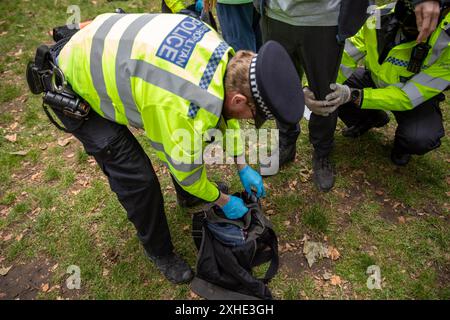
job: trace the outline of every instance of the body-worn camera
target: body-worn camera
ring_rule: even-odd
[[[63,73],[59,67],[54,64],[50,54],[50,50],[46,45],[41,45],[36,52],[35,61],[30,61],[27,66],[26,75],[28,85],[32,94],[39,94],[43,93],[43,104],[44,110],[49,117],[51,122],[55,124],[60,129],[67,131],[67,130],[59,126],[49,113],[46,106],[49,106],[71,118],[79,120],[84,120],[87,116],[90,110],[90,106],[74,92],[70,88],[66,81]]]
[[[424,61],[427,56],[429,51],[431,47],[426,43],[420,43],[413,48],[407,70],[412,73],[416,74],[420,72]]]

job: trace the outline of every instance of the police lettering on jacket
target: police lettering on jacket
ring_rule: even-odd
[[[185,68],[196,45],[210,29],[200,21],[187,16],[186,18],[179,23],[166,37],[158,49],[156,56],[179,66]]]

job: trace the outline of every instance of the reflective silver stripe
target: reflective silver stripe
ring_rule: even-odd
[[[106,37],[115,23],[125,16],[121,14],[111,16],[104,21],[102,25],[98,28],[93,37],[90,54],[90,71],[94,87],[100,99],[100,107],[106,118],[115,122],[115,110],[112,101],[107,92],[106,87],[102,63],[102,59]]]
[[[181,181],[174,175],[172,175],[179,184],[183,186],[187,187],[193,184],[198,181],[201,177],[203,170],[203,168],[201,168],[199,169],[189,176],[182,181]],[[168,166],[165,162],[166,167],[168,167]],[[171,169],[169,168],[168,168],[169,170]]]
[[[168,161],[176,170],[184,172],[190,172],[198,168],[204,164],[200,163],[190,163],[192,164],[185,163],[172,159],[169,154],[165,151],[163,144],[150,140],[150,142],[152,146],[155,150],[159,151],[165,154],[165,156]]]
[[[345,42],[345,47],[344,49],[350,56],[352,58],[356,61],[358,61],[364,57],[366,55],[358,49],[348,38]]]
[[[429,75],[424,73],[420,73],[413,77],[411,80],[421,85],[435,89],[440,91],[444,91],[450,84],[450,82],[447,80],[441,78],[433,77]]]
[[[446,30],[441,30],[440,34],[433,47],[430,59],[427,63],[427,67],[431,65],[437,61],[441,55],[443,50],[447,48],[450,40],[450,36],[444,31]]]
[[[156,15],[145,14],[145,15],[140,16],[127,27],[120,40],[116,58],[116,68],[115,72],[118,94],[124,106],[126,116],[130,124],[135,127],[142,128],[143,126],[141,115],[134,99],[131,87],[131,77],[133,74],[133,67],[130,61],[133,45],[136,37],[140,30],[156,16]]]
[[[199,106],[218,117],[221,115],[223,104],[223,100],[215,96],[191,82],[151,64],[141,60],[130,60],[130,67],[133,71],[132,76],[138,77],[149,83],[183,98]]]
[[[408,82],[402,89],[407,95],[411,102],[414,108],[415,107],[419,105],[424,102],[424,98],[415,84],[411,82]]]
[[[341,63],[340,68],[343,74],[347,79],[353,74],[354,70],[355,69],[353,69],[342,64]]]

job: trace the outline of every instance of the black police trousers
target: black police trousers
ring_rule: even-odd
[[[105,119],[93,111],[89,112],[89,118],[78,128],[80,122],[55,111],[62,123],[70,130],[74,130],[73,134],[83,145],[88,154],[93,156],[108,179],[112,191],[116,193],[118,199],[127,212],[128,219],[133,223],[137,231],[137,235],[145,249],[150,255],[160,256],[170,253],[173,249],[171,238],[164,209],[163,197],[158,179],[150,160],[139,143],[127,127]],[[176,189],[180,196],[189,197],[190,195],[174,182]]]
[[[305,71],[308,81],[308,85],[314,93],[317,99],[323,100],[330,91],[329,85],[335,82],[337,77],[343,50],[343,46],[338,43],[336,37],[338,33],[338,26],[296,26],[285,23],[263,16],[261,20],[261,28],[264,42],[271,40],[278,41],[286,49],[297,69],[301,79]],[[310,141],[314,147],[316,153],[320,155],[326,155],[333,149],[333,135],[337,119],[337,112],[327,117],[323,117],[311,113],[309,124],[309,135]],[[300,132],[300,124],[288,125],[278,122],[276,123],[279,130],[279,137],[280,145],[288,145],[295,144]]]
[[[438,104],[446,98],[442,93],[437,96],[424,102],[413,109],[408,111],[394,111],[393,113],[397,121],[398,125],[395,133],[394,148],[397,152],[410,154],[421,155],[439,147],[441,143],[440,139],[445,135],[444,130],[441,110]],[[366,121],[372,118],[379,118],[383,116],[384,111],[379,110],[361,109],[351,103],[347,103],[338,108],[338,117],[345,123],[348,128],[362,121]],[[375,85],[372,80],[369,71],[359,67],[345,83],[347,85],[351,87],[361,89],[370,87],[375,88]]]

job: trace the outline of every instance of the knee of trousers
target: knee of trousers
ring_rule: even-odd
[[[438,148],[441,144],[441,138],[445,135],[441,132],[435,131],[437,132],[421,135],[413,133],[397,135],[396,140],[396,145],[406,152],[411,154],[422,155],[434,149]]]

